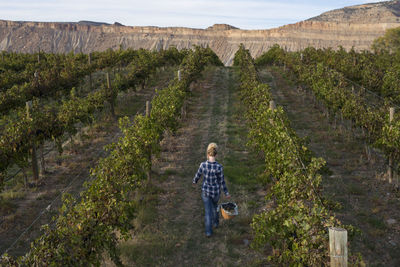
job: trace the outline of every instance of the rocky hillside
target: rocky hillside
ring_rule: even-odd
[[[400,14],[400,1],[388,1],[377,3],[352,6],[334,10],[324,13],[319,16],[309,19],[309,21],[339,22],[358,23],[398,23]]]
[[[27,52],[35,52],[39,49],[49,52],[81,52],[101,51],[109,48],[116,49],[121,46],[125,48],[130,47],[134,48],[159,49],[174,46],[178,48],[189,48],[194,45],[209,46],[214,50],[225,64],[230,65],[239,44],[244,43],[250,50],[253,56],[258,56],[276,43],[285,48],[292,51],[301,49],[311,46],[318,48],[342,46],[347,49],[353,47],[357,50],[368,49],[374,39],[384,34],[386,29],[400,26],[400,1],[385,2],[361,5],[343,8],[324,13],[319,16],[307,20],[273,29],[265,30],[242,30],[226,24],[217,24],[205,29],[196,29],[177,27],[139,27],[125,26],[119,23],[109,24],[83,21],[76,23],[55,23],[0,21],[0,50]]]

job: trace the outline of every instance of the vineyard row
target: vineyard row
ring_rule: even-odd
[[[278,64],[284,64],[290,72],[294,73],[299,83],[310,89],[317,99],[322,102],[331,114],[341,114],[342,117],[352,122],[352,125],[356,126],[362,129],[365,133],[366,142],[379,149],[385,154],[389,161],[389,182],[392,182],[392,173],[393,169],[398,169],[397,163],[400,161],[400,121],[399,117],[395,115],[391,106],[387,101],[380,106],[372,105],[364,95],[354,91],[352,83],[342,73],[330,68],[323,62],[315,62],[311,60],[306,60],[301,52],[293,53],[288,53],[277,47],[269,51],[269,55],[264,55],[264,63],[260,60],[259,64],[264,64],[266,58]]]
[[[258,78],[254,62],[248,50],[241,46],[235,56],[234,65],[238,67],[241,87],[241,98],[246,108],[245,114],[249,130],[248,139],[251,147],[262,154],[265,160],[265,170],[262,175],[264,182],[272,184],[266,197],[269,208],[253,217],[252,227],[254,231],[254,246],[262,251],[268,243],[273,249],[273,254],[268,257],[269,261],[279,265],[296,266],[323,266],[329,261],[327,228],[340,225],[340,223],[327,208],[327,204],[321,195],[321,174],[325,165],[324,159],[314,157],[312,152],[305,146],[305,142],[296,135],[295,131],[291,128],[287,117],[282,107],[276,107],[272,100],[269,86],[260,82]]]
[[[55,227],[44,226],[44,234],[32,244],[31,251],[22,257],[15,259],[3,254],[1,264],[9,266],[27,265],[32,266],[67,266],[100,265],[104,253],[106,252],[116,265],[120,266],[121,262],[116,248],[119,238],[116,233],[120,234],[122,238],[129,238],[132,227],[131,222],[135,215],[135,207],[137,203],[132,198],[135,191],[142,188],[151,164],[152,155],[157,156],[160,150],[160,143],[166,131],[175,131],[179,125],[178,120],[184,100],[191,82],[200,77],[201,72],[207,64],[223,65],[211,50],[197,47],[194,52],[189,52],[183,60],[179,68],[181,72],[180,79],[176,78],[168,87],[158,92],[151,102],[151,111],[149,116],[136,115],[132,124],[127,117],[120,119],[119,123],[124,136],[120,138],[118,142],[108,146],[110,155],[102,159],[92,171],[92,175],[96,177],[81,195],[82,197],[80,203],[66,194],[63,199],[64,203],[57,218]]]
[[[42,147],[45,141],[54,141],[56,144],[60,153],[62,152],[62,146],[63,138],[65,134],[72,136],[77,133],[77,127],[78,123],[85,124],[92,122],[94,112],[103,109],[107,102],[111,108],[112,115],[114,115],[114,106],[117,96],[120,91],[125,91],[130,88],[135,88],[139,85],[144,85],[151,74],[155,72],[156,68],[168,64],[175,64],[181,61],[186,52],[180,52],[175,49],[159,52],[150,52],[143,50],[135,53],[137,58],[133,57],[128,68],[129,72],[125,75],[117,73],[112,81],[107,74],[107,84],[104,83],[100,89],[91,91],[87,95],[79,97],[73,89],[69,97],[60,101],[44,104],[38,99],[34,99],[27,115],[24,108],[17,109],[11,116],[3,116],[2,125],[2,133],[0,137],[0,188],[2,187],[6,174],[8,168],[15,164],[22,168],[26,168],[30,158],[35,156],[35,147]],[[37,171],[34,170],[34,175],[37,180]],[[112,65],[117,65],[115,61]]]

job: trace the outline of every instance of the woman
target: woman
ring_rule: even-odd
[[[201,163],[199,168],[193,180],[193,184],[196,184],[199,179],[203,175],[202,193],[201,195],[204,203],[205,213],[205,232],[207,237],[210,237],[212,234],[212,226],[217,228],[219,224],[219,214],[217,210],[217,204],[220,197],[221,187],[226,197],[230,198],[224,179],[223,169],[222,165],[215,161],[215,157],[217,153],[217,145],[214,143],[209,143],[207,150],[207,161]]]

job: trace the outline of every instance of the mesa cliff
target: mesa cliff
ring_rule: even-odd
[[[331,47],[335,49],[341,46],[348,50],[354,47],[355,50],[369,50],[374,39],[383,35],[387,29],[400,26],[400,0],[376,3],[353,6],[335,10],[324,13],[319,16],[303,21],[268,30],[242,30],[226,24],[217,24],[206,29],[196,29],[180,27],[145,27],[125,26],[119,23],[110,24],[85,21],[74,23],[32,22],[21,22],[0,20],[0,50],[24,52],[31,53],[39,50],[49,52],[65,53],[73,51],[87,53],[94,51],[102,51],[109,48],[114,49],[130,47],[136,49],[142,48],[159,50],[174,46],[179,49],[190,48],[194,45],[205,46],[212,48],[226,65],[231,65],[235,53],[240,43],[244,44],[250,51],[255,58],[269,49],[272,45],[277,44],[292,52],[311,46],[318,48],[326,48]]]

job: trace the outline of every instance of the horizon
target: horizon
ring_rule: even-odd
[[[82,21],[111,24],[117,22],[125,26],[183,27],[187,28],[204,29],[215,24],[227,24],[245,30],[251,30],[270,29],[305,20],[319,15],[325,12],[350,6],[387,1],[337,1],[333,3],[317,0],[278,1],[274,0],[253,0],[249,1],[239,0],[224,0],[217,2],[206,0],[192,0],[188,1],[178,0],[169,1],[149,0],[145,3],[137,1],[118,0],[111,4],[104,0],[90,0],[85,2],[74,0],[67,1],[62,0],[55,3],[51,0],[40,0],[33,3],[28,0],[7,1],[0,0],[0,19],[5,20],[27,22],[42,22],[75,23]]]

